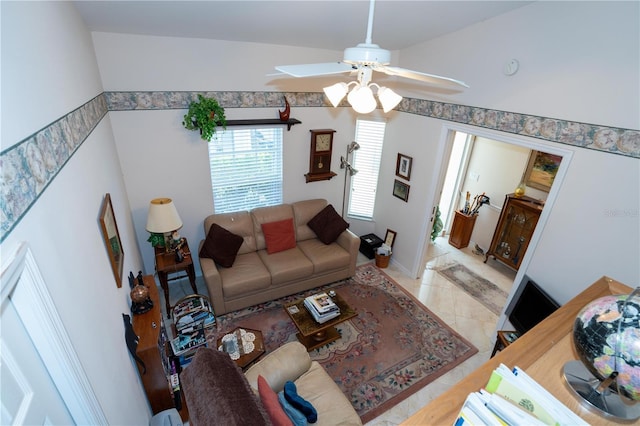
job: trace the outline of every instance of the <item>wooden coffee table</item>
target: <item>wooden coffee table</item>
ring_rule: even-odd
[[[335,326],[356,316],[357,312],[350,307],[338,294],[330,298],[337,304],[340,309],[340,315],[322,324],[318,323],[307,310],[304,304],[304,299],[284,305],[285,310],[293,321],[299,331],[296,335],[299,341],[310,351],[339,339],[341,337]]]

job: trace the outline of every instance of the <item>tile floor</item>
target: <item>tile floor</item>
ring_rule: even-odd
[[[372,421],[368,422],[366,426],[383,426],[398,425],[437,396],[448,389],[472,371],[489,359],[493,346],[494,332],[498,317],[473,298],[446,280],[433,269],[456,262],[463,264],[468,268],[509,292],[516,272],[491,259],[485,264],[483,255],[474,254],[471,246],[460,250],[448,244],[448,238],[440,237],[429,248],[428,254],[429,258],[425,272],[421,280],[408,277],[394,267],[393,260],[383,271],[410,292],[450,326],[476,346],[480,350],[477,354]],[[193,293],[186,278],[170,283],[170,301],[172,306],[181,298]],[[196,282],[199,293],[207,295],[207,291],[202,280],[199,276]],[[359,264],[373,261],[360,254],[358,260]],[[162,306],[164,307],[164,297],[160,289]]]

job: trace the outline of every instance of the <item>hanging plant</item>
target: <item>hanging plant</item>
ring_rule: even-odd
[[[215,98],[206,98],[198,93],[198,101],[191,102],[188,112],[184,115],[184,119],[182,123],[185,128],[189,130],[200,130],[202,140],[210,141],[215,134],[218,126],[226,130],[226,119],[223,106],[222,108]]]

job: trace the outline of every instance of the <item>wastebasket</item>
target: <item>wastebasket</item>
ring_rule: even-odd
[[[375,253],[375,263],[378,268],[386,268],[388,267],[391,255],[385,255]]]
[[[158,413],[153,416],[150,421],[150,426],[183,426],[183,422],[178,412],[175,408],[171,408]]]

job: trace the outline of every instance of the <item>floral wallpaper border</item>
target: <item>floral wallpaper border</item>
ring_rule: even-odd
[[[283,95],[293,107],[329,107],[322,92],[267,92],[233,91],[205,92],[170,91],[151,92],[134,91],[130,92],[104,92],[83,105],[30,136],[0,153],[0,171],[2,178],[0,185],[0,243],[7,236],[102,119],[110,111],[187,109],[190,102],[196,99],[199,93],[209,97],[214,97],[226,108],[245,108],[284,107]],[[603,126],[462,105],[411,98],[404,98],[395,110],[402,112],[471,125],[614,154],[640,158],[640,131]]]

